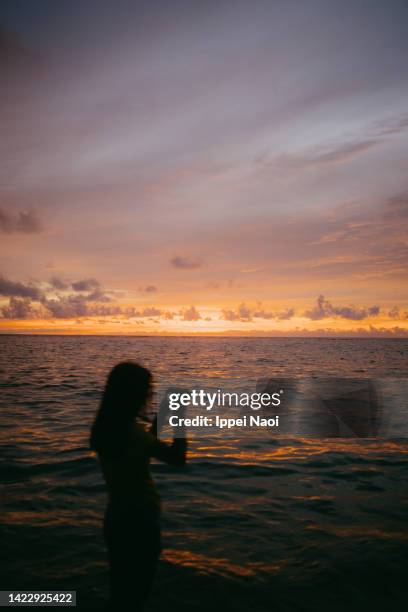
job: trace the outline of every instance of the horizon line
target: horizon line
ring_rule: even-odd
[[[260,338],[289,339],[293,338],[310,339],[384,339],[408,340],[408,336],[391,334],[365,334],[360,332],[339,334],[298,334],[294,333],[285,335],[281,334],[263,334],[219,333],[213,333],[209,332],[205,333],[198,332],[186,334],[169,333],[165,334],[142,334],[128,333],[124,334],[112,333],[79,333],[55,332],[56,333],[33,332],[28,333],[16,331],[0,332],[0,336],[42,336],[51,337],[55,336],[60,337],[125,337],[148,338],[252,338]]]

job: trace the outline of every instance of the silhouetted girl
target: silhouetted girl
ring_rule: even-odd
[[[175,439],[171,445],[157,440],[157,416],[149,432],[135,422],[135,418],[145,406],[151,394],[152,378],[148,370],[132,362],[123,362],[113,368],[108,378],[100,407],[93,425],[91,435],[91,448],[97,452],[108,490],[109,498],[104,524],[104,534],[108,549],[111,589],[111,607],[116,610],[142,610],[150,590],[161,550],[160,535],[160,499],[150,473],[149,463],[151,456],[174,465],[185,464],[186,448],[186,439]]]

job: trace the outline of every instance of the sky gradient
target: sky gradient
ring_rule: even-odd
[[[3,2],[0,9],[1,130],[0,205],[0,331],[48,333],[210,333],[332,335],[407,335],[408,325],[407,256],[408,197],[408,6],[406,2],[260,1],[44,2]]]

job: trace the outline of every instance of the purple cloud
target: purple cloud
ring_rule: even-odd
[[[244,303],[241,303],[236,310],[222,309],[222,319],[230,321],[250,322],[255,318],[268,320],[272,319],[281,320],[289,320],[294,316],[295,312],[293,308],[289,308],[283,311],[268,311],[264,309],[259,305],[256,309],[252,309]]]
[[[4,233],[10,233],[14,232],[25,233],[39,233],[42,229],[42,224],[34,211],[20,212],[15,215],[8,213],[4,209],[0,209],[0,231]]]
[[[54,289],[60,290],[64,290],[68,288],[69,284],[64,281],[60,278],[56,276],[53,276],[49,281],[50,286]]]
[[[4,278],[5,277],[0,277],[0,295],[6,296],[21,297],[25,297],[30,298],[36,300],[41,300],[42,295],[41,291],[36,287],[32,285],[26,285],[20,282],[16,282],[10,281]]]
[[[90,291],[98,289],[100,286],[100,284],[96,279],[92,278],[87,278],[89,279],[85,279],[74,282],[71,285],[73,290],[76,291],[80,292],[85,291]]]
[[[7,319],[27,319],[36,318],[36,311],[32,307],[30,298],[23,298],[11,297],[9,301],[9,305],[1,308],[1,312],[3,317]]]
[[[241,303],[236,310],[222,309],[222,319],[229,321],[236,321],[247,322],[252,320],[252,316],[250,310],[245,303]]]
[[[198,259],[191,258],[187,257],[176,256],[170,260],[172,266],[178,269],[194,269],[198,268],[202,266],[202,262]]]
[[[190,307],[184,310],[179,314],[181,314],[184,321],[195,321],[201,319],[201,316],[199,312],[196,308],[195,306],[190,306]]]
[[[340,318],[357,321],[365,319],[371,316],[376,316],[379,314],[380,310],[379,306],[374,306],[366,308],[357,308],[353,306],[338,307],[334,306],[321,294],[317,299],[315,307],[309,310],[305,311],[304,316],[311,320],[320,320],[326,318]]]

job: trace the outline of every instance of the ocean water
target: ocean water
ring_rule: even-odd
[[[408,558],[408,482],[407,439],[398,435],[400,424],[387,438],[331,438],[279,435],[248,436],[244,431],[191,439],[187,467],[177,469],[156,463],[151,466],[163,501],[163,556],[148,610],[204,611],[209,609],[271,611],[391,609],[404,610],[407,596],[406,569]],[[0,336],[0,341],[1,474],[2,478],[0,533],[2,552],[1,589],[77,590],[80,608],[102,608],[107,598],[107,566],[101,527],[106,499],[105,490],[96,459],[88,448],[89,431],[109,368],[123,359],[133,359],[152,369],[158,394],[169,386],[190,386],[194,379],[210,386],[244,382],[254,384],[261,377],[333,376],[401,380],[408,375],[407,340],[355,339],[194,338]],[[402,395],[393,402],[398,409]]]

